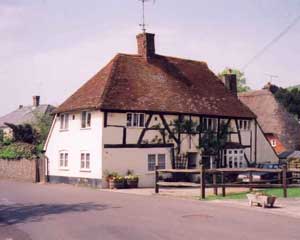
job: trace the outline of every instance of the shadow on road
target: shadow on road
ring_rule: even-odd
[[[22,204],[4,205],[0,205],[0,225],[2,224],[11,225],[19,223],[40,221],[44,216],[51,215],[63,214],[64,213],[83,212],[95,210],[96,211],[101,211],[112,208],[117,208],[108,205],[91,203],[92,202],[87,203],[71,204],[40,204],[34,205]]]

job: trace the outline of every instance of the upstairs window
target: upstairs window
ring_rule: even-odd
[[[80,167],[82,170],[89,170],[90,168],[90,153],[82,152],[81,154],[81,158]]]
[[[129,127],[141,127],[141,128],[145,127],[145,114],[141,113],[127,113],[127,121],[126,126]]]
[[[248,120],[238,120],[238,125],[240,130],[245,131],[251,130],[250,129],[250,121]]]
[[[83,111],[82,113],[81,128],[85,129],[86,128],[90,128],[91,126],[91,112]]]
[[[63,130],[68,130],[69,126],[69,114],[60,114],[60,129]]]
[[[203,118],[202,121],[202,129],[205,130],[215,131],[217,130],[218,120],[215,118]]]
[[[59,167],[63,169],[69,168],[68,167],[68,152],[64,151],[60,151],[59,156]]]

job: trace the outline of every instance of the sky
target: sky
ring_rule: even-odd
[[[136,0],[0,0],[0,79],[1,83],[0,100],[0,116],[17,108],[20,104],[25,105],[31,105],[33,95],[40,95],[42,103],[59,105],[70,95],[104,66],[116,53],[136,53],[136,35],[141,32],[139,25],[141,21],[141,3]],[[147,31],[156,34],[156,49],[159,54],[203,61],[217,74],[226,67],[236,68],[240,69],[254,56],[300,15],[300,0],[178,0],[157,0],[146,3],[146,15]],[[270,79],[269,74],[279,76],[271,82],[283,87],[300,84],[300,20],[278,41],[273,44],[257,59],[244,70],[248,85],[253,89],[261,89]]]

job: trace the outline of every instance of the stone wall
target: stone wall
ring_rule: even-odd
[[[25,181],[32,182],[36,182],[38,179],[37,163],[39,161],[35,160],[21,159],[14,160],[0,159],[0,179],[11,179]]]

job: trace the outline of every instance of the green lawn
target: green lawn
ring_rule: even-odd
[[[248,190],[247,192],[235,193],[226,194],[226,197],[222,197],[221,195],[216,196],[212,195],[207,197],[205,200],[224,200],[228,199],[235,200],[242,199],[246,199],[246,194],[250,192]],[[258,190],[265,193],[271,195],[278,197],[283,197],[283,190],[281,189],[267,189],[263,190]],[[293,198],[300,197],[300,188],[289,188],[288,191],[288,196],[289,198]]]

